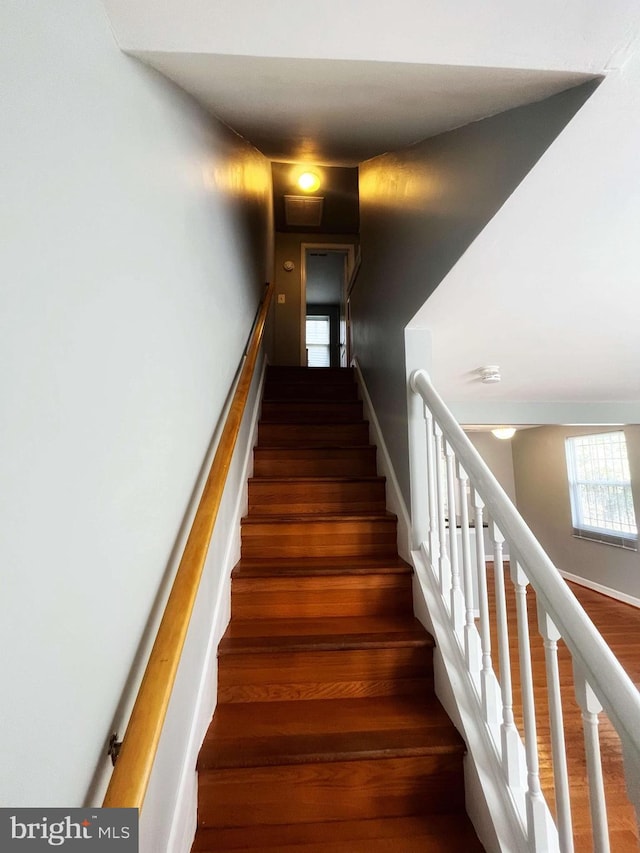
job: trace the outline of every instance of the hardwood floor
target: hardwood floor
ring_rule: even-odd
[[[559,661],[575,847],[576,853],[592,849],[588,790],[581,714],[575,698],[571,659],[565,644],[559,642]],[[635,684],[640,687],[640,610],[572,583],[568,584]],[[626,795],[620,742],[614,728],[603,713],[600,717],[600,737],[611,843],[611,850],[620,853],[640,850],[640,843],[635,813]],[[550,740],[544,650],[537,628],[535,594],[529,586],[527,596],[535,690],[541,783],[546,798],[555,816],[555,795]],[[519,688],[519,670],[517,644],[512,633],[511,644],[511,662],[514,680],[514,711],[518,727],[522,732],[522,703]],[[516,624],[515,601],[507,571],[505,578],[508,600],[508,618],[510,629]],[[499,662],[495,633],[492,637],[492,658],[497,672]],[[490,609],[494,611],[493,570],[489,567]]]
[[[395,517],[386,511],[384,480],[376,475],[375,448],[370,447],[352,370],[269,369],[255,455],[254,475],[249,483],[249,511],[242,524],[242,558],[232,574],[231,622],[218,648],[218,705],[199,757],[198,829],[193,851],[281,853],[429,853],[483,850],[464,811],[463,742],[433,693],[433,640],[413,616],[411,568],[397,556]]]

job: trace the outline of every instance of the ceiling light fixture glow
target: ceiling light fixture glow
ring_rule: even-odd
[[[497,438],[503,440],[507,440],[512,438],[516,431],[516,429],[512,427],[502,427],[491,430],[492,434]]]
[[[297,185],[303,192],[315,192],[320,186],[320,176],[316,173],[311,171],[307,171],[298,176]]]

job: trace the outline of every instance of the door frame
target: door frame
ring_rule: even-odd
[[[340,317],[346,317],[347,289],[355,267],[356,249],[356,243],[302,242],[300,266],[301,274],[301,287],[300,291],[301,305],[300,328],[300,364],[305,367],[307,362],[306,349],[306,310],[307,300],[306,295],[307,283],[306,254],[308,249],[316,249],[341,252],[345,253],[345,267],[342,286],[342,295],[340,311]],[[340,348],[347,344],[340,341]]]

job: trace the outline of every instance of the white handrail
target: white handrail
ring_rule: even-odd
[[[640,807],[640,696],[632,682],[504,491],[465,434],[434,388],[426,371],[418,370],[412,374],[409,383],[410,391],[422,399],[429,424],[426,440],[430,444],[428,436],[436,428],[442,432],[446,445],[452,448],[458,464],[469,479],[474,493],[479,495],[491,518],[510,547],[512,570],[521,570],[525,578],[534,588],[539,606],[548,616],[571,653],[575,668],[607,714],[621,739],[630,796],[638,814]],[[431,495],[413,497],[413,489],[433,488],[433,473],[415,472],[412,459],[412,505],[433,511]],[[442,563],[440,549],[445,547],[445,541],[425,542],[425,547],[433,562]],[[437,518],[412,520],[419,532],[437,529]],[[426,456],[430,464],[435,450],[428,445]],[[414,423],[410,428],[412,443],[416,440],[417,431]],[[410,400],[410,413],[415,417],[418,407]],[[418,448],[418,452],[424,460],[425,452]],[[420,536],[414,532],[414,542]],[[595,849],[605,849],[597,844]]]

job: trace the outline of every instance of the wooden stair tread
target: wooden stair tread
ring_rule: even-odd
[[[464,751],[464,743],[438,702],[433,698],[406,696],[371,698],[236,704],[220,706],[203,745],[198,764],[199,770],[223,767],[236,767],[307,762],[320,762],[406,755],[429,755]]]
[[[278,400],[265,399],[262,404],[261,419],[262,423],[346,423],[361,422],[363,417],[363,408],[362,401],[355,399],[348,400],[332,399],[301,399]]]
[[[275,452],[281,454],[285,454],[312,453],[316,454],[324,451],[332,453],[336,451],[349,452],[363,451],[372,452],[376,450],[375,446],[368,444],[328,444],[324,446],[315,443],[309,444],[302,442],[296,442],[295,447],[289,447],[281,445],[276,445],[262,444],[254,446],[254,453],[262,454],[269,452]]]
[[[326,620],[330,622],[344,622],[336,626],[326,625],[324,631],[315,632],[307,623],[312,620],[248,620],[252,633],[240,633],[243,627],[238,627],[239,620],[231,623],[220,642],[218,650],[219,657],[236,654],[304,651],[330,651],[385,648],[433,647],[433,638],[421,627],[408,626],[402,620],[390,630],[358,630],[357,623],[367,621],[355,617],[351,618]],[[281,622],[287,622],[288,632],[283,634]]]
[[[307,514],[297,513],[289,515],[284,514],[277,516],[265,514],[251,513],[243,517],[242,524],[256,524],[285,525],[292,522],[303,522],[310,525],[318,523],[334,523],[347,524],[352,522],[371,521],[396,522],[397,516],[387,511],[372,510],[366,511],[339,513],[315,513],[311,517]]]
[[[258,446],[266,446],[295,447],[301,444],[307,447],[331,447],[360,446],[367,443],[369,438],[369,424],[364,419],[352,422],[328,423],[315,423],[260,422],[258,426]]]
[[[340,617],[271,619],[267,618],[244,620],[232,618],[225,633],[225,638],[248,638],[260,636],[298,636],[315,635],[320,637],[333,635],[390,634],[410,631],[415,634],[423,635],[431,645],[434,640],[414,616],[405,617],[381,616],[379,617]]]
[[[305,428],[334,429],[338,430],[339,427],[356,425],[360,426],[365,425],[369,422],[358,416],[350,420],[342,420],[338,421],[330,419],[324,420],[315,420],[311,423],[307,423],[290,420],[284,415],[280,418],[274,418],[267,421],[261,419],[260,423],[267,425],[271,428],[279,426],[297,428]]]
[[[407,729],[394,731],[327,733],[311,735],[296,735],[268,737],[242,737],[233,742],[217,743],[215,753],[207,762],[203,746],[203,764],[198,763],[199,770],[307,763],[318,763],[407,756],[416,756],[457,753],[464,754],[464,745],[451,735],[451,727],[436,729],[426,726],[421,729]],[[237,707],[235,704],[222,707]]]
[[[301,378],[308,382],[315,382],[325,380],[340,379],[354,381],[355,377],[355,372],[353,367],[325,367],[321,368],[295,365],[269,365],[267,369],[267,377],[270,379],[274,378],[289,377]]]
[[[475,853],[483,850],[467,816],[463,814],[431,814],[408,817],[282,825],[261,825],[249,828],[239,827],[199,830],[193,849],[194,853],[240,853],[252,851],[263,853]]]
[[[301,576],[391,574],[413,574],[412,567],[396,555],[386,557],[373,557],[313,558],[243,558],[235,566],[232,573],[232,578],[292,577]]]
[[[340,484],[347,483],[382,483],[386,482],[386,478],[378,475],[333,475],[321,476],[305,475],[297,476],[293,475],[279,476],[270,475],[270,476],[251,477],[250,481],[257,481],[261,484],[265,484],[269,483],[286,485],[289,484],[315,484],[336,483]]]

